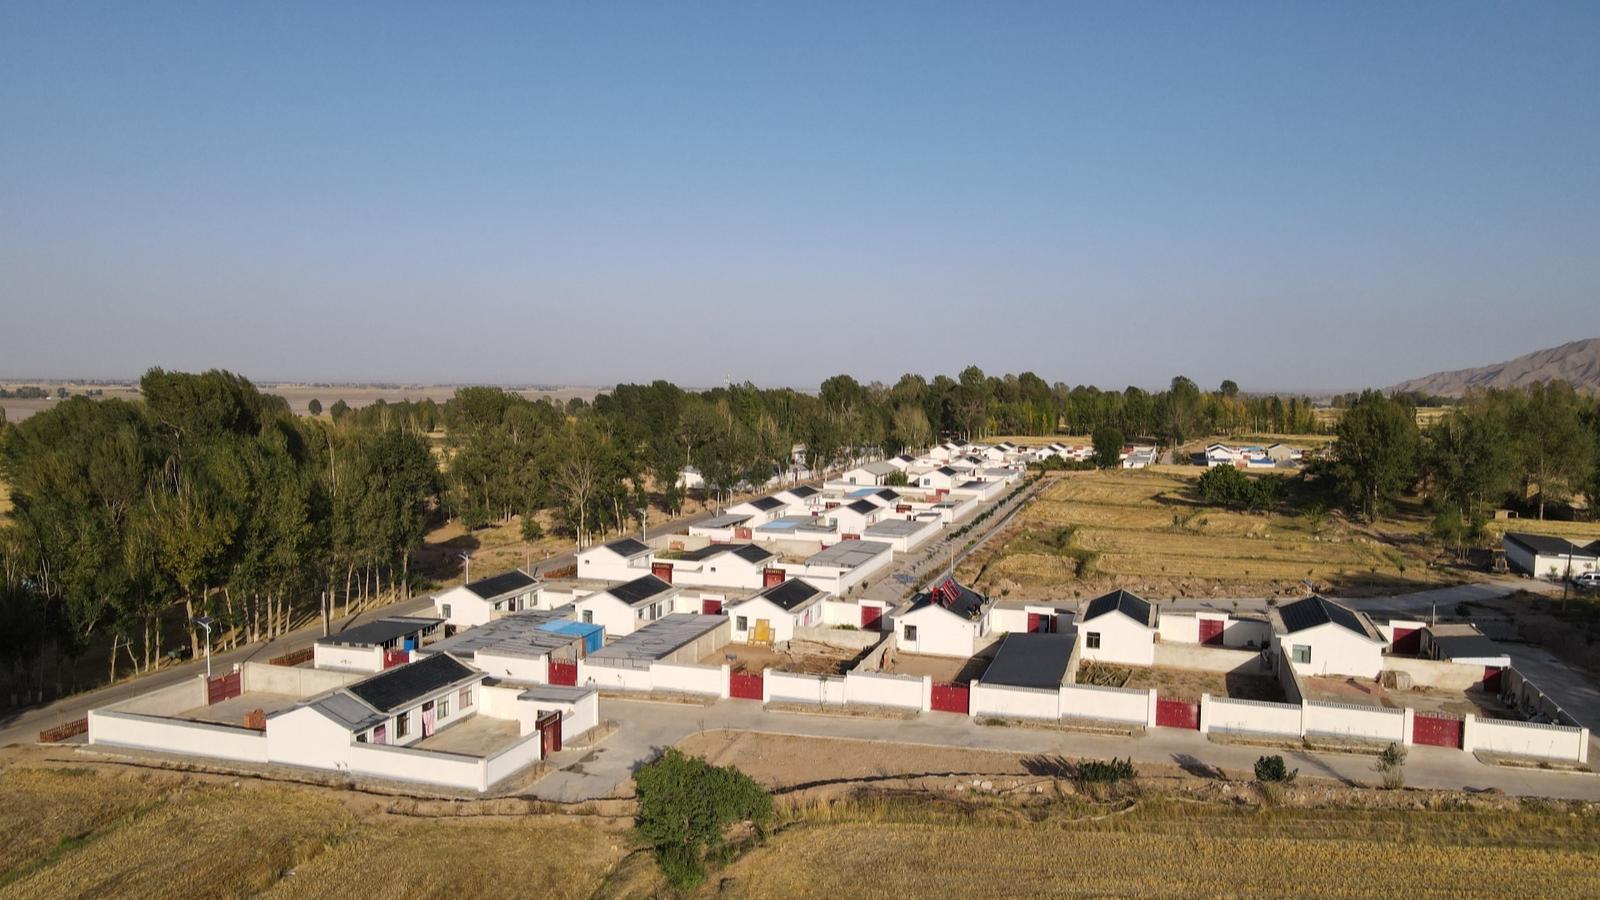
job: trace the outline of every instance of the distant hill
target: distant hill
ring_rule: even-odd
[[[1512,360],[1483,367],[1436,373],[1394,385],[1391,390],[1443,396],[1461,396],[1469,389],[1508,388],[1524,387],[1539,382],[1562,380],[1587,393],[1600,393],[1600,337],[1570,343],[1524,355]]]

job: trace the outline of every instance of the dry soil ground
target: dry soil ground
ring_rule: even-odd
[[[726,663],[736,671],[757,672],[770,668],[790,673],[824,675],[843,675],[864,651],[855,651],[807,641],[791,641],[787,650],[779,650],[772,647],[749,644],[728,644],[700,660],[703,665],[720,665]]]
[[[991,593],[1015,599],[1087,598],[1119,586],[1157,597],[1236,597],[1303,593],[1302,580],[1311,579],[1344,595],[1417,589],[1437,583],[1426,566],[1436,549],[1420,539],[1422,523],[1409,521],[1380,522],[1377,529],[1360,528],[1333,514],[1318,524],[1302,516],[1231,511],[1205,505],[1195,496],[1194,483],[1205,469],[1191,466],[1163,466],[1139,471],[1069,472],[1045,489],[999,537],[960,565],[960,575]]]

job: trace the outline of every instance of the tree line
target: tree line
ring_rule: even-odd
[[[1337,438],[1327,459],[1318,462],[1316,471],[1332,478],[1356,510],[1371,521],[1404,491],[1416,490],[1432,504],[1434,533],[1459,545],[1481,537],[1496,508],[1509,507],[1544,519],[1551,505],[1567,506],[1582,497],[1592,517],[1594,498],[1600,497],[1600,399],[1581,394],[1562,381],[1522,389],[1473,392],[1425,431],[1419,430],[1409,398],[1368,391],[1351,400],[1336,427]]]

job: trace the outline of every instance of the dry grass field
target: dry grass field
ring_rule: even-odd
[[[363,795],[330,790],[162,775],[139,781],[119,774],[12,767],[0,773],[0,821],[9,827],[0,848],[0,896],[52,898],[77,897],[223,896],[326,897],[347,895],[379,874],[386,894],[397,896],[588,897],[630,848],[628,834],[619,827],[565,816],[517,815],[418,817],[395,815]]]
[[[963,821],[924,812],[923,820],[896,821],[878,811],[831,810],[818,821],[791,827],[713,877],[719,891],[741,897],[935,896],[1004,897],[1037,895],[1282,896],[1584,896],[1599,893],[1600,819],[1547,812],[1513,813],[1260,808],[1146,798],[1124,813],[1063,803],[1059,819],[1052,809],[994,824],[969,812]]]
[[[1431,547],[1403,543],[1421,534],[1419,522],[1384,522],[1377,531],[1359,528],[1333,514],[1317,524],[1299,515],[1246,513],[1206,506],[1197,500],[1192,486],[1204,469],[1185,466],[1158,466],[1143,471],[1068,472],[1035,499],[1001,537],[962,563],[960,574],[990,593],[1015,598],[1088,597],[1118,585],[1154,596],[1245,596],[1302,592],[1305,578],[1347,593],[1425,582]]]

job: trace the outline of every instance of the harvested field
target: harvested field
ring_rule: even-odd
[[[8,801],[0,811],[0,821],[10,826],[0,857],[0,894],[10,897],[284,896],[289,897],[343,896],[381,871],[400,896],[577,897],[590,896],[629,847],[627,833],[608,821],[534,814],[469,816],[476,804],[445,805],[441,817],[392,815],[385,801],[333,789],[275,786],[224,778],[160,774],[141,781],[91,769],[71,772],[17,766],[0,773],[0,790]]]
[[[982,590],[1014,599],[1086,598],[1115,587],[1125,587],[1154,596],[1252,596],[1303,593],[1302,580],[1311,579],[1344,593],[1428,586],[1427,564],[1436,548],[1417,540],[1419,526],[1413,522],[1380,523],[1382,531],[1367,531],[1332,515],[1317,523],[1299,515],[1245,513],[1200,504],[1192,486],[1204,468],[1164,466],[1141,471],[1080,472],[1064,474],[1034,499],[1000,537],[962,563],[959,573]]]
[[[1385,896],[1467,891],[1484,896],[1579,896],[1600,893],[1600,868],[1592,864],[1600,845],[1600,820],[1591,814],[1570,819],[1565,810],[1515,812],[1242,807],[1223,803],[1181,803],[1157,797],[1142,800],[1123,813],[1068,802],[1022,810],[953,806],[946,814],[921,806],[898,815],[891,804],[874,803],[817,810],[810,823],[790,828],[719,873],[712,880],[727,894],[755,897],[916,896],[1005,897],[1032,895],[1280,896],[1291,879],[1295,895]]]
[[[865,649],[859,651],[806,641],[791,641],[787,650],[752,644],[728,644],[701,659],[701,665],[730,665],[734,670],[756,673],[768,668],[799,674],[828,675],[843,675],[857,659],[869,651]]]

